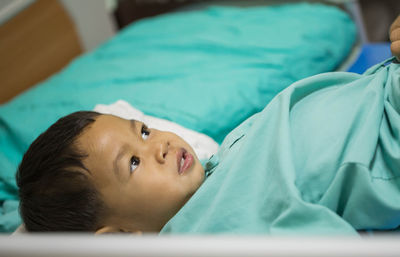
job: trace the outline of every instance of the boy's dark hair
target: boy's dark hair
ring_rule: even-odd
[[[88,126],[94,122],[99,113],[86,111],[73,113],[60,119],[39,136],[30,146],[20,164],[16,176],[20,200],[20,213],[27,231],[95,231],[97,227],[104,208],[100,195],[85,173],[90,173],[81,161],[87,156],[75,146],[78,137]]]

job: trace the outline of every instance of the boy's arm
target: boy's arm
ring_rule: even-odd
[[[397,59],[400,60],[400,14],[396,19],[391,26],[389,31],[391,43],[391,51],[394,56],[396,56]]]

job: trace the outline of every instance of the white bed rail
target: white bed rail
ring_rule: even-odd
[[[14,257],[27,256],[35,257],[40,256],[45,257],[94,256],[98,257],[109,256],[139,256],[143,257],[158,256],[178,257],[199,256],[215,257],[258,256],[305,256],[309,257],[330,256],[360,256],[364,257],[377,256],[400,256],[400,236],[349,237],[279,237],[251,236],[165,236],[149,235],[141,236],[111,235],[97,236],[85,234],[36,234],[32,235],[0,236],[0,256]]]

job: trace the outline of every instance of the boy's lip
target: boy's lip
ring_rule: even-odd
[[[178,173],[181,175],[185,173],[192,165],[194,161],[194,159],[193,155],[189,153],[186,149],[182,148],[178,151],[177,156],[177,161]]]

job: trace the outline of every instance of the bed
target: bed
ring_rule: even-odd
[[[119,100],[123,100],[147,115],[174,122],[186,128],[206,135],[218,143],[234,128],[251,115],[261,110],[274,96],[297,80],[320,73],[337,70],[346,70],[354,60],[360,38],[357,29],[356,15],[347,13],[349,3],[338,6],[331,4],[286,2],[274,1],[254,1],[251,5],[246,1],[229,2],[225,1],[203,3],[194,0],[195,5],[186,5],[167,14],[141,20],[127,26],[114,37],[90,52],[77,57],[59,72],[0,106],[0,175],[1,179],[0,190],[2,214],[0,218],[0,230],[4,233],[12,233],[21,223],[17,210],[18,204],[17,189],[14,177],[19,161],[29,145],[39,134],[60,117],[77,110],[92,110],[98,104],[109,105]],[[33,243],[31,250],[37,245],[29,236],[20,239]],[[19,252],[10,246],[7,254]],[[149,243],[163,240],[149,237]],[[80,254],[71,250],[70,255]],[[208,239],[197,239],[209,243]],[[383,242],[392,246],[391,241]],[[187,243],[192,245],[196,240]]]

